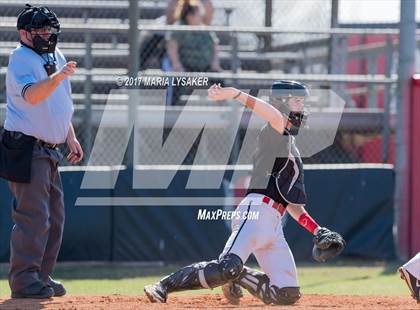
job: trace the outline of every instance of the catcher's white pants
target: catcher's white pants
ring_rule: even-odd
[[[419,280],[420,280],[420,252],[410,260],[405,264],[404,263],[403,268],[407,270],[411,274]]]
[[[297,273],[294,259],[283,233],[281,220],[284,215],[281,215],[279,211],[271,207],[274,201],[272,200],[268,203],[263,202],[264,195],[258,194],[248,194],[241,202],[236,210],[242,215],[239,217],[234,217],[232,221],[232,232],[225,246],[221,256],[229,253],[233,253],[239,256],[245,265],[245,263],[252,252],[254,254],[263,272],[267,274],[270,279],[270,284],[275,285],[280,288],[285,287],[297,287]],[[258,219],[246,218],[242,216],[246,212],[258,212]]]

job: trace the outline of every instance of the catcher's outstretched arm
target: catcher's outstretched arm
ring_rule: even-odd
[[[259,116],[268,122],[277,131],[282,134],[286,125],[285,120],[281,112],[268,103],[263,100],[256,97],[250,95],[235,88],[231,87],[222,87],[218,84],[214,84],[209,88],[208,93],[208,97],[213,100],[222,100],[235,99],[239,101],[250,109]]]
[[[263,100],[238,90],[235,96],[238,101],[239,101],[265,120],[270,123],[271,126],[277,131],[282,134],[284,130],[285,126],[284,119],[280,111],[275,108],[271,105]]]
[[[308,213],[305,209],[303,205],[299,205],[289,204],[286,209],[291,216],[302,226],[308,230],[311,234],[316,235],[316,234],[320,228],[320,226],[313,219]]]

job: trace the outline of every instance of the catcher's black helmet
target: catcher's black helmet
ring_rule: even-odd
[[[272,84],[271,91],[271,96],[274,97],[290,97],[294,96],[303,97],[309,97],[309,92],[308,87],[304,84],[300,82],[295,81],[283,80],[278,80],[280,81],[276,81]]]
[[[289,134],[297,134],[298,130],[304,123],[308,114],[304,106],[302,110],[296,111],[291,111],[287,101],[292,97],[302,97],[307,98],[310,94],[307,86],[303,83],[295,81],[284,80],[280,80],[273,83],[271,89],[270,100],[270,104],[277,108],[282,114],[286,116],[291,124],[290,128],[286,128]]]

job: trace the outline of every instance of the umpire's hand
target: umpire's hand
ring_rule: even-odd
[[[76,69],[77,63],[74,61],[68,61],[57,73],[57,75],[60,76],[61,80],[62,80],[74,74]]]
[[[82,148],[79,142],[76,138],[72,138],[70,137],[68,138],[67,139],[67,145],[70,151],[69,155],[67,156],[67,160],[72,164],[76,164],[80,162],[83,158],[84,155],[83,152]]]

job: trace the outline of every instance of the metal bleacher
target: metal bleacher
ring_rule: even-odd
[[[109,28],[116,28],[128,25],[128,1],[103,1],[99,0],[81,1],[45,0],[47,1],[31,1],[32,5],[43,5],[51,7],[59,17],[62,27],[59,46],[68,60],[78,61],[78,73],[85,73],[84,66],[86,50],[84,31],[83,27],[78,31],[66,31],[67,26],[88,24],[93,25],[105,25]],[[103,76],[113,76],[127,73],[128,61],[128,43],[127,32],[121,31],[111,33],[96,31],[92,37],[92,67]],[[15,28],[16,17],[27,1],[15,0],[17,1],[0,0],[0,25],[7,25],[0,32],[0,74],[4,74],[7,64],[10,51],[16,46],[18,38]],[[265,53],[244,50],[239,47],[238,58],[240,65],[240,69],[253,72],[266,72],[271,70],[273,62],[287,62],[299,59],[301,55],[291,52],[281,53],[277,52]],[[166,1],[139,1],[140,15],[139,25],[155,24],[158,18],[164,15],[166,7]],[[103,99],[110,89],[115,86],[115,78],[108,81],[93,79],[93,103],[104,103]],[[227,69],[231,68],[230,35],[222,33],[219,37],[220,41],[220,56],[222,68]],[[82,104],[84,83],[82,78],[72,80],[75,104]],[[5,102],[4,86],[0,81],[0,102]],[[215,10],[225,10],[226,7],[215,6]],[[156,67],[147,69],[160,69]]]
[[[230,14],[240,12],[234,1],[214,1],[215,13],[222,17],[212,26],[202,28],[206,31],[214,31],[219,39],[222,73],[205,73],[206,77],[222,79],[228,84],[245,90],[268,88],[272,81],[278,79],[294,79],[308,82],[313,89],[333,89],[346,103],[346,108],[341,118],[340,129],[348,133],[382,134],[386,142],[392,128],[382,125],[389,123],[391,97],[395,95],[397,78],[391,71],[397,42],[395,37],[398,33],[397,29],[328,28],[320,29],[285,29],[257,26],[259,23],[235,22],[229,18]],[[75,75],[71,77],[75,113],[73,121],[77,131],[82,132],[84,148],[89,148],[101,120],[106,102],[111,99],[113,118],[123,125],[129,105],[129,96],[123,94],[109,95],[113,89],[118,89],[116,77],[127,77],[130,59],[129,50],[129,0],[31,0],[30,4],[50,6],[60,19],[61,31],[59,46],[68,60],[78,61],[78,68]],[[29,0],[0,0],[0,123],[5,119],[5,79],[9,54],[17,44],[16,17]],[[140,0],[139,5],[139,37],[140,60],[143,54],[142,45],[147,36],[153,34],[163,35],[169,31],[202,31],[199,27],[183,29],[179,26],[166,26],[164,20],[167,0]],[[223,124],[236,114],[232,106],[215,105],[207,101],[205,97],[193,97],[188,103],[193,105],[193,112],[215,120],[214,125]],[[200,73],[162,72],[159,61],[141,67],[140,76],[179,76],[198,75]],[[163,102],[154,95],[142,100],[149,106],[138,113],[147,113],[151,121]],[[347,45],[351,35],[368,36],[372,34],[387,36],[386,40],[379,42],[362,42],[358,45]],[[348,74],[346,66],[353,58],[367,63],[368,71]],[[318,122],[328,125],[328,120],[336,111],[325,110],[315,114]],[[386,72],[378,74],[376,67],[378,57],[385,57],[389,65]],[[363,97],[368,99],[366,106],[358,106],[353,103]],[[181,107],[171,106],[166,110],[177,116]],[[266,48],[263,38],[272,37],[272,45]],[[379,92],[383,92],[383,106],[378,105]],[[334,41],[337,48],[333,56],[329,50]],[[276,37],[289,38],[284,41],[274,41]],[[248,38],[256,44],[248,44]],[[148,53],[155,53],[150,47]],[[389,146],[384,143],[384,151]]]
[[[94,110],[105,103],[110,90],[116,87],[116,76],[126,75],[128,71],[129,52],[128,35],[128,1],[78,0],[74,1],[54,0],[46,0],[42,1],[34,0],[31,5],[45,5],[50,7],[58,14],[62,27],[59,46],[68,60],[74,60],[78,62],[77,74],[72,79],[73,97],[76,109],[81,111],[86,108],[86,76],[91,76],[92,83],[89,96],[89,102]],[[299,78],[299,76],[283,76],[294,72],[305,73],[305,65],[312,62],[325,63],[328,56],[325,48],[327,40],[325,37],[281,47],[267,51],[259,48],[250,49],[248,45],[241,45],[241,41],[233,41],[236,37],[234,33],[222,28],[217,33],[220,40],[220,55],[222,68],[227,71],[222,75],[230,81],[235,81],[236,85],[244,89],[258,88],[270,85],[271,81],[278,78]],[[22,10],[27,0],[0,0],[0,102],[4,110],[5,96],[4,76],[6,72],[9,53],[16,46],[18,38],[15,26],[17,14]],[[150,27],[163,25],[162,21],[167,3],[160,0],[146,1],[139,1],[140,17],[140,37],[149,31]],[[317,85],[328,85],[346,78],[338,75],[325,75],[310,77],[302,80],[310,81]],[[395,82],[393,77],[358,76],[354,75],[353,79],[362,83],[376,83],[375,79],[388,85]],[[318,52],[308,55],[298,48],[306,44],[315,44],[322,47]],[[86,29],[91,32],[91,59],[87,60]],[[153,76],[163,74],[159,67],[147,68],[143,73]],[[219,1],[214,10],[224,11],[225,15],[230,14],[234,8],[221,5]],[[258,39],[259,32],[248,31]],[[90,62],[91,69],[85,69],[86,61]],[[352,51],[348,50],[346,56],[351,56]],[[370,118],[365,121],[368,127]],[[199,103],[206,105],[205,100]],[[230,78],[229,74],[237,74]],[[235,48],[235,57],[232,56]],[[105,30],[100,30],[103,25]],[[149,104],[154,104],[152,99]]]
[[[78,61],[78,74],[84,74],[84,58],[86,51],[85,39],[83,29],[78,32],[66,32],[66,25],[77,24],[105,24],[112,27],[128,23],[128,1],[55,1],[48,0],[44,1],[31,1],[31,5],[43,5],[51,7],[58,16],[62,25],[59,46],[68,60]],[[123,32],[116,33],[98,32],[92,36],[92,65],[99,74],[110,76],[126,74],[128,49],[127,34]],[[15,29],[11,28],[0,31],[0,62],[1,72],[5,72],[10,51],[17,45],[18,36]],[[149,22],[158,17],[163,15],[166,5],[164,1],[140,1],[140,23]],[[16,25],[16,17],[27,1],[0,1],[0,19],[4,24]],[[115,86],[115,77],[113,81],[97,83],[93,80],[93,98],[105,98],[101,94],[107,94],[111,87]],[[83,93],[83,79],[77,78],[72,83],[75,104],[82,103]],[[0,90],[1,102],[4,102],[4,88]],[[104,100],[94,100],[98,103],[104,103]]]

